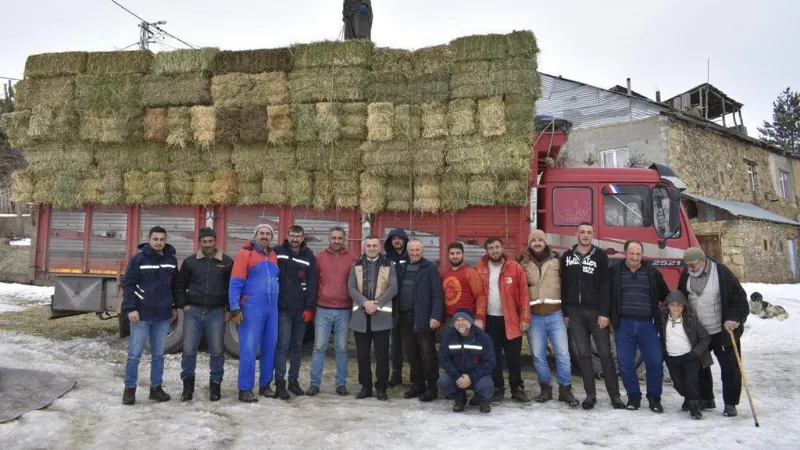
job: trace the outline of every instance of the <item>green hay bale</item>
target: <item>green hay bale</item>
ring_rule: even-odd
[[[199,149],[202,154],[205,161],[213,168],[220,170],[224,170],[233,169],[232,158],[233,147],[228,145],[219,145],[212,148],[206,148],[200,147]]]
[[[293,69],[320,68],[357,67],[369,68],[371,64],[374,45],[370,40],[360,40],[329,41],[295,45],[291,47]]]
[[[539,73],[537,69],[537,63],[536,59],[524,58],[517,58],[508,60],[491,62],[489,72],[489,78],[498,85],[498,93],[509,95],[522,95],[533,96],[539,99],[541,90]]]
[[[218,171],[214,174],[214,180],[211,187],[212,193],[212,201],[217,204],[224,205],[229,205],[236,204],[237,198],[236,183],[237,175],[235,171],[231,170],[224,170]]]
[[[495,192],[495,202],[497,205],[512,206],[525,206],[528,202],[528,179],[526,176],[525,179],[510,179],[500,180],[497,184]]]
[[[120,205],[124,203],[124,187],[123,176],[121,172],[110,172],[106,173],[95,173],[94,176],[83,181],[82,187],[80,193],[80,204],[110,205]]]
[[[165,172],[147,172],[145,178],[147,185],[144,197],[143,204],[148,205],[166,205],[170,204],[169,189],[169,173]]]
[[[28,163],[28,167],[34,170],[46,172],[73,171],[91,170],[95,166],[94,155],[90,147],[72,144],[44,143],[37,145],[28,147],[25,152],[25,157]]]
[[[313,172],[314,188],[312,204],[314,208],[319,210],[332,208],[334,204],[334,179],[332,171]]]
[[[184,171],[171,171],[169,179],[169,188],[171,203],[178,205],[187,205],[191,204],[192,194],[194,190],[194,183],[192,174]]]
[[[240,120],[241,116],[240,109],[228,107],[215,107],[215,142],[233,144],[239,142],[239,137]]]
[[[193,175],[193,189],[191,201],[191,205],[202,206],[212,205],[212,185],[214,181],[214,172],[199,172],[194,174]]]
[[[386,180],[386,196],[387,200],[386,205],[386,210],[397,211],[410,211],[413,204],[413,185],[410,178],[400,177],[393,177]]]
[[[317,142],[304,142],[297,144],[296,153],[296,166],[305,170],[314,171],[324,171],[327,162],[335,157],[332,146],[328,146],[322,145]]]
[[[511,138],[530,139],[533,133],[536,111],[535,105],[536,103],[536,98],[532,96],[513,96],[509,95],[505,97],[505,104],[506,126],[507,128],[506,135]]]
[[[506,35],[507,43],[508,41],[507,56],[510,58],[516,58],[520,57],[525,58],[532,58],[536,57],[539,51],[535,36],[532,31],[524,30],[522,31],[515,31]]]
[[[314,68],[291,71],[288,75],[291,103],[340,102],[357,102],[365,100],[365,83],[370,70],[354,67],[337,67],[328,69]]]
[[[422,107],[415,105],[397,105],[395,111],[393,128],[396,139],[411,141],[420,139],[422,135]]]
[[[280,172],[265,172],[263,175],[263,179],[261,188],[260,203],[267,205],[283,205],[287,203],[287,198],[286,191],[287,187],[285,174]]]
[[[34,201],[34,194],[36,182],[36,179],[32,170],[25,170],[21,171],[16,171],[12,173],[11,198],[13,202],[21,204],[30,203]]]
[[[139,155],[138,146],[134,146],[129,144],[94,144],[92,147],[98,169],[101,173],[114,172],[124,172],[136,170],[138,166]]]
[[[292,207],[303,206],[312,206],[313,179],[312,173],[304,170],[294,170],[286,173],[286,203]]]
[[[359,171],[363,168],[362,164],[361,141],[346,140],[327,145],[321,145],[318,143],[301,143],[297,145],[296,158],[296,167],[312,171]]]
[[[427,141],[413,143],[411,147],[411,165],[413,169],[413,174],[417,176],[437,176],[444,173],[445,167],[446,140],[429,140]]]
[[[364,96],[370,102],[387,102],[397,104],[408,103],[410,99],[409,84],[407,76],[401,73],[393,72],[371,72],[365,76],[364,85]]]
[[[153,59],[153,53],[148,50],[142,50],[138,51],[89,52],[87,56],[86,69],[86,75],[108,75],[131,74],[145,74],[149,73]]]
[[[143,131],[144,139],[149,142],[162,143],[166,143],[169,133],[168,108],[150,108],[145,110],[143,121]]]
[[[422,137],[426,139],[430,139],[442,137],[446,137],[448,134],[447,107],[441,103],[435,102],[433,103],[427,103],[422,105]]]
[[[351,140],[365,140],[367,137],[367,120],[368,108],[366,103],[346,103],[342,104],[341,117],[341,138]]]
[[[386,205],[386,196],[385,192],[386,184],[384,179],[366,173],[362,173],[360,179],[360,186],[359,207],[362,212],[370,214],[376,213],[384,210]]]
[[[288,172],[296,167],[296,153],[294,148],[290,147],[271,147],[268,154],[269,170],[273,170],[283,172]]]
[[[450,174],[465,176],[466,175],[475,175],[488,172],[491,162],[489,156],[488,149],[485,141],[478,137],[455,137],[447,140],[446,147],[446,171]]]
[[[341,119],[341,104],[337,103],[325,102],[323,103],[317,103],[315,108],[316,112],[315,118],[319,141],[324,144],[331,144],[339,140],[341,136],[341,130],[342,126]]]
[[[70,107],[74,106],[75,91],[75,77],[56,77],[58,78],[34,79],[28,79],[20,81],[17,85],[15,101],[16,110],[29,110],[39,106],[46,106],[51,108],[58,107]]]
[[[294,139],[298,142],[307,142],[316,141],[318,137],[318,131],[316,119],[316,107],[312,104],[291,104],[292,112],[292,120]]]
[[[407,76],[412,75],[414,70],[414,53],[408,50],[387,48],[380,47],[374,49],[372,60],[372,72],[388,72],[400,74]]]
[[[439,102],[444,103],[448,102],[451,96],[451,74],[448,72],[436,72],[436,73],[420,75],[409,79],[406,100],[407,103],[415,104],[416,103]]]
[[[232,73],[213,77],[211,81],[211,94],[215,106],[225,106],[238,107],[275,105],[288,103],[289,93],[287,75],[283,71],[257,74]]]
[[[414,210],[426,213],[433,213],[439,211],[441,208],[440,185],[440,178],[427,176],[423,177],[415,178],[413,192],[414,196],[413,205]]]
[[[199,49],[184,49],[166,52],[156,53],[152,65],[152,72],[157,75],[171,75],[191,73],[194,74],[209,74],[214,72],[215,68],[216,56],[219,51],[217,48],[203,48]]]
[[[452,174],[443,176],[440,186],[440,203],[442,211],[449,212],[454,212],[466,209],[469,205],[469,187],[467,179],[460,175],[454,175]]]
[[[267,119],[267,110],[266,106],[251,106],[249,107],[244,107],[240,109],[239,133],[239,138],[243,143],[266,142],[268,138]]]
[[[104,109],[98,110],[85,111],[81,113],[79,134],[81,139],[93,142],[102,143],[120,143],[139,140],[142,136],[141,132],[142,124],[142,109],[126,109],[114,110]]]
[[[214,107],[206,106],[195,106],[190,108],[190,123],[194,142],[202,148],[209,148],[214,145],[216,138],[216,116]]]
[[[495,95],[499,95],[503,93],[504,80],[503,73],[491,72],[489,61],[475,61],[471,62],[458,63],[453,66],[453,72],[451,80],[452,98],[483,98]]]
[[[217,169],[208,160],[206,153],[200,149],[190,146],[185,148],[177,147],[166,152],[169,157],[169,161],[168,166],[170,170],[177,171],[196,172]],[[154,170],[151,165],[148,169]]]
[[[26,145],[28,141],[28,131],[30,120],[30,111],[17,111],[15,112],[9,112],[0,114],[0,130],[6,133],[12,146],[17,147],[21,147]]]
[[[171,107],[184,106],[211,105],[210,78],[201,74],[182,74],[175,76],[150,75],[143,77],[140,87],[140,99],[142,107]]]
[[[189,107],[180,107],[176,108],[169,108],[167,121],[168,123],[168,136],[166,142],[169,146],[184,148],[191,144],[193,137],[193,132],[191,124],[191,111]]]
[[[265,173],[272,171],[285,172],[294,169],[295,165],[295,152],[293,148],[289,147],[268,147],[263,144],[250,144],[244,145],[240,144],[234,146],[232,151],[231,160],[235,169],[238,174],[247,176],[256,174]]]
[[[80,119],[74,108],[68,107],[41,105],[37,105],[31,110],[28,128],[28,137],[34,140],[73,141],[77,131],[80,126]]]
[[[292,109],[290,105],[275,105],[267,107],[267,120],[268,142],[273,145],[283,145],[288,144],[294,141],[293,123],[292,116]]]
[[[360,183],[358,172],[338,171],[333,171],[333,190],[334,202],[333,206],[337,209],[348,209],[357,208],[359,204]]]
[[[87,52],[61,52],[59,53],[46,53],[29,56],[26,61],[25,68],[25,78],[45,78],[69,75],[74,75],[83,73],[86,68]]]
[[[261,49],[234,51],[228,51],[224,50],[217,53],[216,58],[216,74],[239,73],[257,74],[268,72],[288,72],[292,69],[291,62],[291,53],[289,48],[278,48],[274,49]]]
[[[367,120],[368,140],[373,141],[391,141],[394,137],[393,127],[394,121],[394,107],[393,103],[383,102],[381,103],[370,103],[368,106],[368,116]]]
[[[258,204],[261,202],[262,186],[262,175],[258,173],[252,174],[245,176],[237,172],[236,186],[237,198],[237,204],[242,205],[249,205]]]
[[[53,185],[53,190],[51,196],[53,207],[59,209],[75,208],[81,206],[81,190],[83,186],[83,174],[80,172],[66,172],[62,171],[55,174],[55,179]]]
[[[410,176],[413,172],[412,165],[408,163],[411,158],[411,148],[409,142],[401,141],[378,142],[368,141],[361,146],[363,164],[365,172],[375,176],[385,177],[392,176]]]
[[[470,206],[495,206],[495,189],[497,181],[494,177],[482,175],[469,177],[468,184],[468,201]]]
[[[458,62],[469,61],[479,61],[505,59],[508,57],[508,52],[509,42],[506,35],[498,34],[486,34],[461,37],[451,41],[449,47],[452,52],[454,61]]]
[[[55,189],[55,178],[51,176],[37,176],[34,188],[33,197],[33,203],[38,204],[53,204],[53,193]]]
[[[529,141],[522,139],[498,139],[489,141],[486,146],[486,157],[492,162],[486,166],[485,173],[491,173],[498,177],[506,177],[519,178],[525,176],[530,170],[531,151]]]
[[[455,136],[470,135],[476,133],[476,122],[475,118],[476,108],[476,102],[471,99],[458,99],[450,102],[448,106],[447,119],[450,136]]]
[[[413,61],[413,77],[424,75],[450,72],[453,61],[453,55],[449,46],[444,45],[422,48],[414,51],[411,57]]]
[[[485,137],[492,137],[506,135],[506,111],[502,96],[492,97],[478,100],[478,121],[481,134]]]

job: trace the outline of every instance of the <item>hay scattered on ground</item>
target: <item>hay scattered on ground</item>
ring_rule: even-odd
[[[193,137],[193,133],[191,125],[191,111],[189,107],[181,107],[177,108],[168,108],[168,135],[166,143],[171,146],[175,147],[186,148],[192,141]]]
[[[183,74],[175,76],[168,76],[150,75],[143,77],[140,87],[140,97],[141,105],[145,107],[166,107],[211,105],[210,78],[201,74]]]
[[[447,212],[454,212],[466,209],[469,205],[469,187],[467,179],[463,176],[455,174],[448,174],[443,177],[440,186],[440,190],[441,210]]]
[[[286,201],[291,207],[304,206],[312,206],[313,181],[311,172],[303,170],[294,170],[286,173]]]
[[[315,105],[311,104],[291,104],[292,112],[292,124],[294,128],[294,139],[298,142],[307,142],[316,141],[318,137],[318,132],[316,118],[316,112]]]
[[[214,107],[215,117],[215,142],[233,144],[239,142],[239,138],[240,120],[241,116],[240,109],[229,107]]]
[[[476,105],[475,101],[471,99],[458,99],[450,102],[448,106],[447,118],[450,136],[455,136],[470,135],[476,133],[476,125],[475,121]]]
[[[360,67],[369,68],[371,64],[374,45],[370,40],[357,40],[329,41],[295,45],[290,48],[294,69],[352,67]]]
[[[401,141],[380,142],[368,141],[361,146],[363,166],[365,172],[375,176],[383,177],[396,176],[410,176],[413,172],[412,165],[408,163],[411,159],[411,148],[409,142]]]
[[[0,130],[4,131],[8,137],[12,146],[17,147],[21,147],[26,145],[28,141],[28,131],[30,119],[30,111],[17,111],[17,112],[0,113]]]
[[[122,75],[86,75],[76,77],[75,84],[76,107],[80,110],[134,108],[139,107],[139,85],[143,76],[139,74],[124,74]]]
[[[440,188],[440,179],[437,177],[419,177],[414,180],[414,195],[413,206],[414,210],[427,213],[437,212],[441,209]]]
[[[124,203],[124,185],[122,173],[118,172],[110,172],[106,173],[94,172],[91,177],[83,181],[80,193],[80,204],[110,205],[120,205]]]
[[[420,139],[422,135],[422,107],[415,105],[397,105],[395,111],[393,129],[396,138],[402,140],[411,141]]]
[[[81,113],[79,134],[81,139],[99,143],[121,143],[141,139],[142,117],[141,118],[142,109],[131,109],[109,110],[110,109],[86,111]]]
[[[372,214],[384,210],[386,203],[386,194],[385,196],[386,187],[385,180],[363,172],[360,177],[360,191],[359,206],[362,212]]]
[[[25,152],[25,157],[30,168],[39,171],[48,172],[92,170],[94,164],[94,155],[90,148],[86,146],[71,144],[62,144],[50,142],[28,147]]]
[[[524,179],[510,179],[500,180],[497,184],[495,193],[496,199],[496,204],[500,205],[519,206],[525,206],[528,201],[528,177]]]
[[[204,206],[212,204],[212,185],[214,181],[214,173],[210,172],[198,172],[193,175],[193,190],[191,202],[193,205]]]
[[[393,127],[394,123],[394,107],[393,103],[383,102],[381,103],[370,103],[368,106],[368,116],[367,120],[368,138],[371,141],[391,141],[394,137]]]
[[[53,190],[51,194],[51,203],[55,209],[61,209],[74,208],[81,206],[81,190],[83,186],[83,174],[80,172],[71,172],[59,171],[54,177]]]
[[[469,61],[479,61],[505,59],[508,57],[508,52],[509,42],[506,35],[498,34],[489,34],[485,35],[477,35],[461,37],[451,41],[449,45],[453,55],[454,61],[458,62]]]
[[[494,177],[482,175],[477,175],[469,178],[468,183],[468,201],[470,206],[493,206],[495,203],[495,189],[497,181]]]
[[[47,105],[36,105],[31,111],[28,126],[28,137],[38,140],[67,141],[71,141],[75,139],[76,131],[79,127],[80,121],[78,114],[74,108],[58,106],[54,107]]]
[[[367,117],[368,109],[366,103],[346,103],[342,105],[341,132],[342,139],[357,140],[365,140],[367,137]]]
[[[316,104],[316,114],[315,118],[319,141],[324,144],[331,144],[340,139],[342,126],[341,119],[341,104],[337,103],[325,102]]]
[[[137,51],[90,52],[87,56],[86,69],[86,75],[107,75],[130,74],[145,74],[149,73],[153,59],[153,53],[148,50],[141,50]]]
[[[287,191],[286,174],[279,172],[265,172],[263,175],[263,179],[261,188],[260,203],[267,205],[281,205],[286,204],[287,200],[286,189]]]
[[[34,194],[36,181],[33,170],[25,170],[21,171],[15,171],[12,175],[12,201],[21,204],[30,203],[34,201]]]
[[[447,140],[446,163],[448,173],[460,175],[475,175],[487,172],[492,162],[488,153],[486,143],[480,137],[455,137]]]
[[[168,108],[150,108],[145,110],[145,113],[143,121],[143,128],[144,138],[146,141],[158,143],[166,143],[169,133],[168,112]]]
[[[26,61],[25,68],[25,78],[44,78],[68,75],[75,75],[83,73],[86,68],[87,52],[61,52],[59,53],[46,53],[29,56]]]
[[[157,53],[154,58],[152,65],[152,72],[157,75],[171,75],[191,73],[192,74],[209,74],[214,72],[216,60],[216,56],[219,51],[217,48],[203,48],[199,49],[183,49]]]
[[[244,107],[240,109],[239,138],[243,143],[266,142],[268,138],[267,119],[267,106],[251,106],[249,107]]]
[[[193,138],[195,143],[202,148],[208,148],[214,145],[216,138],[216,115],[213,107],[207,106],[195,106],[190,108],[190,119]]]
[[[401,73],[391,72],[376,72],[374,71],[367,74],[364,81],[364,96],[370,102],[387,102],[395,104],[399,104],[408,103],[410,99],[409,84],[407,76]]]
[[[238,107],[275,105],[287,103],[289,99],[289,95],[287,75],[283,72],[272,72],[257,74],[233,73],[213,77],[211,83],[212,98],[215,106],[225,106]]]
[[[439,140],[428,140],[415,142],[411,144],[411,165],[413,169],[413,174],[417,176],[438,176],[445,172],[445,158],[447,142],[441,139]]]
[[[237,193],[236,186],[237,175],[235,171],[231,170],[222,170],[215,173],[211,189],[212,189],[212,201],[217,204],[224,205],[228,205],[235,204],[237,199]]]
[[[426,139],[430,139],[442,137],[446,137],[448,134],[447,107],[441,103],[435,102],[433,103],[427,103],[422,105],[422,137]]]
[[[505,97],[507,137],[513,138],[530,139],[533,132],[536,110],[535,111],[536,97],[530,96],[513,96],[509,95]]]
[[[15,97],[15,104],[16,110],[30,110],[37,106],[60,107],[70,107],[74,106],[75,93],[75,77],[56,77],[58,78],[34,79],[28,79],[18,82]]]
[[[267,118],[268,140],[269,144],[278,145],[287,144],[293,142],[294,138],[292,115],[292,110],[290,105],[275,105],[267,107]]]
[[[481,132],[484,137],[490,137],[501,136],[506,133],[506,111],[502,96],[492,97],[478,100],[478,120]]]
[[[268,72],[289,72],[291,69],[291,53],[289,48],[278,48],[274,49],[262,49],[235,51],[221,51],[216,54],[216,74],[239,73],[256,74]]]
[[[394,177],[386,179],[386,209],[394,211],[410,211],[413,203],[413,185],[410,178],[400,177]]]
[[[259,204],[261,201],[262,185],[262,174],[258,173],[252,174],[245,176],[237,173],[236,185],[237,199],[237,204],[242,205],[248,205]]]
[[[293,70],[288,76],[291,102],[296,104],[305,103],[328,102],[357,102],[365,100],[364,85],[370,70],[353,67],[335,67],[330,69],[316,68]]]

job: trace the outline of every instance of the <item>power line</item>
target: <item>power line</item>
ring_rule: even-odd
[[[12,77],[0,76],[0,79],[3,79],[15,81],[21,81],[21,79]]]
[[[116,51],[121,51],[126,50],[136,45],[140,44],[140,42],[138,41],[129,45],[118,50]]]
[[[142,46],[146,48],[146,39],[149,34],[153,34],[149,31],[149,27],[153,27],[161,33],[195,50],[196,47],[164,30],[157,25],[166,23],[165,21],[152,23],[147,21],[124,6],[115,0],[110,0],[115,4],[136,18],[140,20],[140,26],[142,29],[142,38],[141,40]]]

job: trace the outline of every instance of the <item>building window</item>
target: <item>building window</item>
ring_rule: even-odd
[[[628,163],[628,148],[619,148],[606,150],[600,152],[600,163],[602,167],[627,167]]]
[[[788,199],[790,194],[789,173],[780,169],[779,174],[779,180],[780,194],[782,198]]]
[[[756,168],[754,163],[748,162],[747,163],[747,170],[748,178],[751,188],[751,189],[754,193],[756,190]]]

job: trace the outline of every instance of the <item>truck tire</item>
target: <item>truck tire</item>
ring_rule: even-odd
[[[171,322],[166,339],[165,348],[165,354],[171,354],[180,352],[182,350],[183,342],[183,327],[184,323],[183,318],[184,313],[182,309],[178,309],[176,319]],[[150,351],[150,343],[148,338],[145,343],[145,347],[148,352]]]
[[[127,338],[130,334],[130,323],[126,314],[121,312],[118,316],[119,332],[120,338]]]

